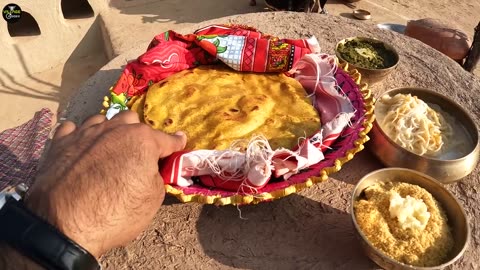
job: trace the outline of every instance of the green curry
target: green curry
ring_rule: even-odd
[[[337,49],[338,52],[344,60],[352,64],[361,68],[372,69],[381,69],[390,67],[395,64],[395,56],[392,52],[385,47],[383,43],[366,40],[353,39],[341,44],[340,43]]]

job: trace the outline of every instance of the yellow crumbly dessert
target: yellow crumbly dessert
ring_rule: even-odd
[[[144,122],[154,128],[169,133],[181,130],[188,135],[187,150],[200,149],[227,149],[237,140],[249,140],[254,135],[263,135],[269,142],[273,150],[280,147],[291,148],[297,145],[299,138],[312,135],[320,129],[321,124],[318,114],[300,83],[294,79],[282,74],[262,74],[238,72],[222,66],[204,66],[180,72],[148,88],[145,99],[139,98],[131,104],[131,108],[139,113],[143,110]],[[143,101],[145,106],[140,106]]]
[[[453,238],[447,222],[447,217],[439,204],[428,191],[416,185],[397,182],[378,183],[364,190],[365,197],[357,201],[354,206],[356,220],[360,228],[371,244],[391,258],[406,264],[425,267],[438,265],[444,262],[453,246]]]

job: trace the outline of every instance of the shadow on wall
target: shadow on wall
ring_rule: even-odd
[[[40,89],[36,89],[28,86],[23,82],[18,81],[14,76],[4,69],[0,67],[0,93],[8,94],[13,95],[18,95],[27,97],[41,99],[45,100],[58,101],[56,91],[60,90],[58,86],[38,78],[34,75],[30,73],[25,59],[21,51],[18,46],[14,44],[14,48],[16,52],[21,65],[27,74],[28,78],[45,86],[54,90],[54,92],[44,91]]]
[[[65,19],[76,19],[93,17],[94,16],[94,12],[92,8],[88,2],[88,0],[78,0],[74,1],[70,0],[62,0],[61,3],[61,7],[62,13]]]
[[[121,11],[122,14],[141,14],[143,23],[171,22],[180,23],[196,23],[217,18],[233,15],[257,12],[264,11],[266,7],[262,1],[257,1],[257,6],[249,6],[249,0],[221,0],[209,1],[187,0],[180,1],[174,0],[165,0],[161,1],[151,0],[110,0],[110,6]]]
[[[373,269],[373,264],[362,252],[359,242],[355,238],[353,225],[349,214],[319,202],[294,194],[280,200],[262,204],[240,207],[250,214],[243,219],[239,219],[239,211],[236,207],[230,206],[222,207],[222,212],[215,206],[208,205],[204,206],[196,225],[200,242],[206,254],[212,258],[228,266],[245,269]]]
[[[354,1],[350,0],[327,0],[327,5],[332,4],[339,4],[344,5],[352,9],[352,10],[357,8],[357,3],[355,3],[361,1],[359,0]]]
[[[9,34],[12,37],[27,36],[37,36],[41,34],[41,31],[38,24],[31,14],[27,12],[23,11],[21,19],[18,22],[14,23],[8,23],[7,26]]]
[[[17,95],[36,99],[54,101],[59,103],[59,111],[62,111],[66,106],[75,90],[86,80],[108,62],[107,58],[104,51],[102,34],[100,27],[100,18],[97,17],[90,28],[71,54],[64,64],[60,85],[50,82],[31,72],[28,66],[28,61],[19,46],[13,45],[18,57],[18,63],[28,76],[20,79],[3,68],[0,68],[0,93],[10,95]]]
[[[58,111],[61,112],[66,108],[68,103],[78,89],[87,79],[93,75],[102,67],[109,62],[106,55],[101,28],[101,17],[97,16],[90,28],[66,61],[63,70],[59,95],[60,101]],[[99,107],[101,101],[99,99]]]

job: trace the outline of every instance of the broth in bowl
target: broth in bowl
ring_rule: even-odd
[[[443,110],[438,105],[426,102],[414,95],[398,93],[392,96],[386,94],[377,100],[376,107],[376,115],[380,126],[387,136],[396,143],[407,150],[416,154],[445,160],[461,158],[469,153],[473,140],[463,126],[456,121],[455,118]]]
[[[443,183],[450,183],[461,180],[475,169],[480,157],[480,145],[477,126],[467,111],[453,100],[432,90],[421,88],[406,87],[389,90],[376,100],[374,111],[375,119],[371,133],[370,151],[387,167],[401,167],[413,169],[429,175]]]

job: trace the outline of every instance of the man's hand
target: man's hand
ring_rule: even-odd
[[[93,116],[78,127],[71,122],[65,122],[57,130],[50,149],[34,184],[27,195],[26,204],[33,212],[44,218],[95,256],[99,257],[110,249],[123,245],[134,239],[148,226],[164,199],[164,184],[158,171],[158,160],[184,148],[186,143],[186,136],[180,132],[172,136],[155,130],[140,122],[136,113],[127,111],[119,114],[107,122],[104,115]]]

